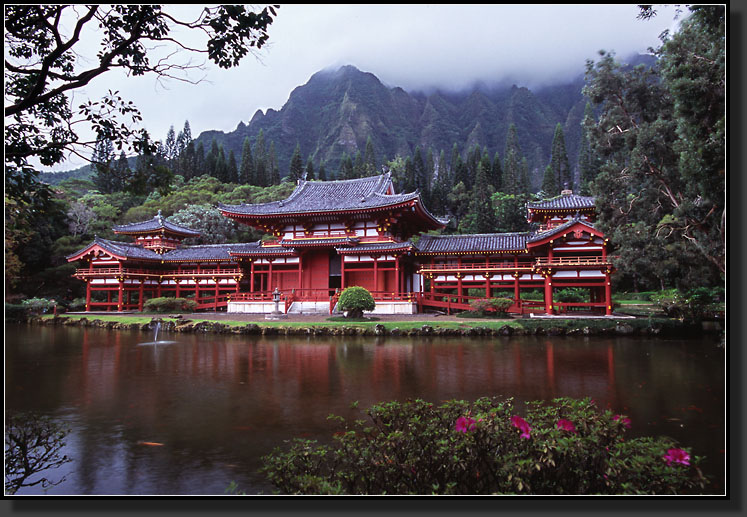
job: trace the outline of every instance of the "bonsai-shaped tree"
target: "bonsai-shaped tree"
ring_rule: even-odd
[[[345,289],[341,294],[338,301],[338,306],[340,310],[347,312],[346,317],[351,318],[361,318],[363,315],[363,311],[372,311],[375,307],[375,302],[373,297],[367,289],[357,286],[353,286]]]

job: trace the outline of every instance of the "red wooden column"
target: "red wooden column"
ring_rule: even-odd
[[[611,287],[610,276],[609,270],[605,274],[605,315],[612,315]]]
[[[379,257],[374,255],[373,257],[374,261],[374,291],[379,291],[378,266],[378,259]]]
[[[515,281],[514,279],[514,300],[517,307],[519,307],[520,303],[520,288],[519,279],[520,275],[517,271],[514,274]]]
[[[214,311],[217,312],[218,305],[219,285],[219,279],[214,277],[213,280],[215,282],[214,299]]]
[[[176,285],[176,293],[175,297],[178,298],[179,298],[181,293],[180,290],[180,281],[179,279],[175,279]]]
[[[303,272],[302,265],[302,254],[299,253],[299,255],[298,260],[299,258],[298,267],[298,284],[299,294],[302,287],[302,281],[303,277],[302,272]],[[343,257],[341,255],[341,262]]]
[[[346,255],[342,255],[340,256],[341,262],[341,286],[340,290],[342,291],[346,288],[345,275],[345,261]]]
[[[138,310],[143,313],[144,299],[144,280],[140,280],[139,291],[139,295]]]
[[[486,282],[486,298],[492,298],[491,283],[492,274],[487,271],[485,272]]]
[[[124,285],[123,278],[120,277],[119,281],[118,294],[117,311],[122,311],[123,299],[123,295]]]
[[[456,273],[458,284],[458,296],[459,298],[458,303],[462,303],[463,290],[462,277],[462,273],[461,271]]]
[[[254,284],[255,274],[254,263],[255,265],[254,259],[250,259],[250,293],[254,293]]]
[[[91,279],[85,279],[86,285],[86,300],[85,311],[88,311],[87,312],[91,310],[90,304],[91,296]]]
[[[551,315],[553,314],[552,293],[552,289],[551,272],[547,271],[545,274],[545,291],[544,295],[546,311],[546,314]]]
[[[267,286],[266,290],[268,291],[272,291],[273,290],[272,283],[272,272],[273,260],[275,259],[268,259],[269,265],[269,270],[267,278]]]
[[[400,268],[399,263],[400,255],[396,254],[395,257],[395,269],[396,291],[395,295],[399,296],[402,290],[401,285],[402,287],[402,280],[400,277]]]

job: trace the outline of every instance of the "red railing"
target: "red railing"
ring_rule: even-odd
[[[419,273],[427,272],[460,271],[498,270],[505,271],[513,271],[521,269],[531,270],[535,263],[530,261],[521,261],[516,264],[508,262],[504,263],[468,263],[459,265],[457,264],[435,264],[421,265]]]
[[[567,265],[572,266],[595,265],[611,265],[609,258],[604,258],[600,256],[588,257],[581,257],[577,256],[575,257],[553,257],[552,259],[546,258],[539,258],[535,261],[537,266],[560,266]]]

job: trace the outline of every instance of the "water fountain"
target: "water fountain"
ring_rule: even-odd
[[[153,329],[154,333],[153,341],[151,342],[138,343],[137,347],[138,346],[163,345],[171,344],[176,343],[176,341],[168,340],[163,340],[159,341],[158,336],[161,326],[161,321],[156,321],[151,323],[149,327]]]

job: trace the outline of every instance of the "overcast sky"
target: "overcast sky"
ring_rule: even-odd
[[[189,119],[193,137],[206,130],[233,131],[240,121],[248,122],[258,109],[281,109],[293,89],[304,84],[318,70],[349,64],[376,75],[385,84],[411,90],[434,88],[459,89],[481,80],[488,83],[510,79],[517,85],[531,87],[559,79],[569,79],[583,72],[586,59],[595,58],[599,49],[612,50],[621,58],[658,46],[661,31],[675,27],[673,6],[657,6],[658,15],[649,21],[636,20],[639,9],[635,4],[599,5],[422,5],[282,5],[269,31],[270,43],[259,52],[258,59],[249,55],[236,69],[222,70],[208,64],[204,73],[193,73],[192,80],[206,76],[206,80],[196,85],[172,80],[164,84],[152,76],[124,78],[118,71],[108,72],[75,94],[74,106],[88,98],[98,98],[109,89],[114,89],[141,109],[144,125],[154,139],[164,140],[170,125],[178,132]],[[181,14],[183,19],[195,18],[201,6],[172,5],[165,9]],[[68,170],[84,164],[80,159],[71,160],[57,166],[54,170]]]

